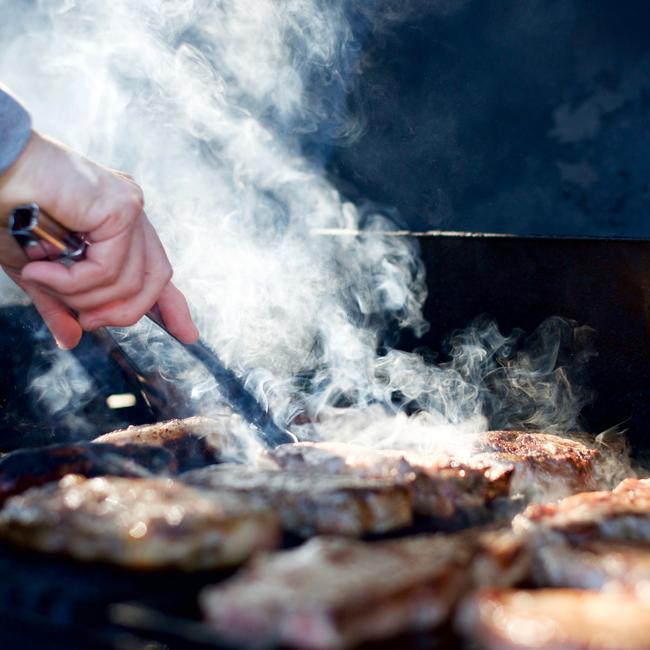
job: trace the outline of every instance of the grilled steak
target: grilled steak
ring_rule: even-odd
[[[599,464],[602,458],[599,451],[581,442],[542,432],[529,433],[518,431],[490,431],[480,435],[475,444],[476,452],[471,461],[476,464],[495,465],[510,465],[514,467],[514,475],[511,485],[511,494],[521,493],[530,498],[547,500],[560,498],[578,492],[613,486],[603,484]]]
[[[299,471],[307,469],[316,469],[328,474],[354,474],[358,476],[369,478],[402,479],[410,470],[410,466],[402,454],[397,452],[387,454],[374,449],[352,444],[332,442],[301,442],[297,443],[280,445],[270,452],[271,457],[281,468],[292,471]]]
[[[444,621],[465,587],[465,570],[471,558],[471,550],[457,536],[414,536],[394,541],[370,543],[340,538],[316,538],[296,549],[261,557],[223,584],[204,590],[200,597],[200,604],[211,626],[222,636],[244,644],[259,642],[316,650],[331,650],[348,647],[367,640],[385,638],[407,631],[432,627]]]
[[[487,650],[647,650],[650,646],[650,605],[624,595],[562,589],[544,589],[535,591],[497,590],[484,590],[472,597],[461,609],[458,619],[459,627],[469,636],[480,641]]]
[[[358,536],[370,533],[381,533],[409,525],[412,518],[411,498],[408,488],[390,481],[313,473],[265,470],[239,465],[215,465],[183,474],[182,479],[191,484],[215,490],[219,493],[225,490],[252,496],[261,503],[272,508],[279,514],[285,529],[307,537],[316,533]]]
[[[351,474],[362,477],[389,479],[409,485],[414,494],[414,510],[419,514],[443,518],[451,517],[461,511],[466,511],[481,507],[496,496],[507,494],[511,469],[506,467],[498,471],[484,466],[480,468],[457,462],[447,456],[438,456],[419,453],[388,450],[378,450],[342,443],[314,443],[305,442],[280,446],[271,452],[272,457],[283,469],[303,471],[310,469],[331,474]]]
[[[8,499],[0,513],[0,537],[21,547],[41,551],[66,554],[81,560],[109,562],[137,569],[153,569],[172,566],[187,569],[222,567],[237,564],[259,549],[273,547],[278,540],[279,528],[277,518],[270,510],[262,511],[245,500],[229,495],[213,496],[169,479],[133,479],[110,477],[87,479],[72,474],[61,480]]]
[[[543,545],[536,549],[533,574],[535,583],[540,586],[565,587],[585,589],[627,592],[650,602],[650,547],[646,544],[637,544],[603,541],[594,541],[574,546],[567,544]]]
[[[179,471],[183,471],[213,463],[217,460],[223,447],[231,442],[223,432],[223,426],[214,419],[196,416],[188,418],[172,420],[154,424],[131,426],[126,429],[113,431],[100,436],[92,442],[96,443],[118,445],[155,445],[166,449],[172,453],[176,459],[179,466]]]
[[[509,529],[491,530],[480,534],[476,537],[477,549],[471,568],[472,582],[475,587],[509,587],[517,585],[527,580],[531,572],[532,558],[531,550],[525,537],[515,534]]]
[[[154,474],[174,473],[177,469],[176,462],[171,453],[160,447],[127,444],[118,446],[109,444],[99,446],[91,443],[77,443],[75,444],[59,444],[33,449],[20,450],[7,454],[0,459],[0,503],[10,496],[20,493],[31,487],[39,486],[72,473],[90,477],[105,475],[128,477],[142,477]]]
[[[646,482],[634,479],[623,483],[613,491],[601,491],[587,492],[570,496],[554,503],[532,505],[514,519],[513,524],[514,530],[522,532],[531,531],[537,534],[554,533],[560,534],[575,542],[599,537],[606,539],[633,540],[650,540],[650,485]]]
[[[619,493],[632,493],[639,496],[650,496],[650,479],[627,478],[620,483],[615,487],[614,492]]]

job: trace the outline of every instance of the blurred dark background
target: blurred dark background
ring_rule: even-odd
[[[362,47],[355,65],[354,82],[345,99],[352,116],[364,124],[363,134],[351,143],[331,148],[328,169],[342,190],[356,200],[362,197],[396,208],[400,219],[412,229],[464,230],[526,234],[650,236],[649,202],[650,198],[650,3],[645,0],[537,0],[430,0],[380,3],[374,18],[361,11],[356,14],[357,36]]]

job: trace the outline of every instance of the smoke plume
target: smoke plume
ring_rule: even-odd
[[[366,438],[369,413],[373,422],[372,444],[421,444],[422,439],[452,441],[455,433],[481,430],[495,417],[500,426],[554,427],[563,430],[573,427],[587,396],[572,389],[565,371],[557,370],[558,348],[547,328],[532,342],[533,351],[506,353],[513,340],[502,336],[494,325],[477,325],[452,339],[448,364],[433,365],[417,354],[383,348],[386,330],[398,327],[421,335],[428,328],[421,311],[426,294],[424,269],[414,240],[383,234],[394,226],[381,211],[348,203],[326,178],[323,167],[330,146],[344,146],[364,130],[364,117],[350,118],[346,107],[354,98],[355,75],[362,74],[363,30],[387,28],[407,12],[430,11],[450,12],[464,3],[379,2],[375,10],[340,0],[112,0],[43,0],[36,2],[0,1],[0,78],[27,103],[38,129],[108,165],[131,173],[145,190],[147,212],[163,239],[176,272],[175,281],[188,297],[203,336],[283,422],[308,421],[317,425],[304,428],[303,436]],[[208,376],[144,322],[121,333],[124,343],[171,380],[184,383],[196,410],[210,415],[223,409]],[[332,229],[359,230],[356,236],[330,237],[317,233]],[[35,387],[44,392],[44,378]]]

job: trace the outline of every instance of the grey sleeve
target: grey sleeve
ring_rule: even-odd
[[[0,86],[0,174],[7,170],[17,158],[26,146],[31,134],[31,118],[23,106]]]

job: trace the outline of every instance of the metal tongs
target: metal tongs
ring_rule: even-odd
[[[177,341],[183,348],[204,365],[216,381],[222,396],[231,408],[257,429],[260,437],[269,447],[296,441],[295,436],[277,425],[269,412],[244,385],[239,377],[224,365],[216,353],[201,339],[192,344],[182,343],[167,329],[156,306],[145,315],[163,331]],[[10,216],[9,231],[25,253],[27,261],[44,260],[56,261],[68,265],[83,260],[87,249],[91,244],[82,233],[72,233],[40,209],[36,203],[16,207]],[[121,354],[133,371],[138,369],[125,353]],[[112,338],[113,343],[119,347],[118,343]]]

